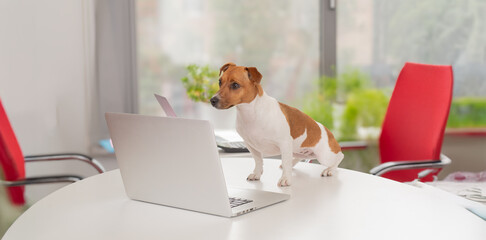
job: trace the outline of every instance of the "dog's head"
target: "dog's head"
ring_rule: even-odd
[[[260,83],[262,76],[255,67],[251,67],[237,66],[233,63],[227,63],[220,68],[219,90],[210,100],[211,104],[218,109],[227,109],[242,103],[250,103],[258,95],[260,96],[264,93]]]

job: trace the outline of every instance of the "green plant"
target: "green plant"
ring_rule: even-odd
[[[195,64],[191,64],[186,67],[188,72],[186,77],[181,78],[181,82],[182,82],[186,90],[187,96],[192,100],[196,102],[209,102],[209,100],[218,90],[218,82],[214,80],[219,76],[218,71],[211,69],[208,65],[204,66],[199,66]]]
[[[466,127],[486,127],[486,98],[463,97],[453,99],[451,106],[447,127],[455,128]]]
[[[316,121],[321,123],[330,129],[334,129],[333,108],[332,101],[328,98],[326,98],[326,95],[317,91],[316,91],[306,96],[304,100],[303,111],[304,112]]]
[[[388,105],[389,99],[382,90],[376,89],[359,89],[349,94],[343,114],[341,119],[342,123],[340,127],[340,136],[341,140],[352,140],[357,138],[357,130],[358,126],[365,127],[381,127]]]
[[[371,87],[369,76],[357,69],[353,69],[349,68],[336,77],[323,76],[318,79],[316,91],[307,96],[304,101],[303,111],[317,121],[331,129],[340,140],[352,140],[357,138],[357,133],[358,127],[380,127],[384,117],[388,103],[388,98],[382,90]],[[335,113],[339,104],[343,110],[341,115]],[[338,126],[338,130],[334,128]]]
[[[344,94],[344,99],[346,100],[349,95],[354,92],[369,88],[371,84],[370,83],[370,77],[366,74],[357,69],[347,68],[338,78],[339,81],[342,85],[342,94]]]

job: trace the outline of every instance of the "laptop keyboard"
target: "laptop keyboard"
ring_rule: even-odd
[[[248,203],[253,202],[253,200],[244,199],[242,198],[238,198],[230,197],[229,200],[231,208],[232,208]]]

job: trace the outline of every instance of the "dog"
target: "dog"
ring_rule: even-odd
[[[235,106],[237,110],[236,130],[243,139],[255,162],[254,171],[248,176],[247,180],[252,181],[259,180],[263,172],[263,157],[281,155],[282,161],[282,175],[278,183],[279,187],[291,186],[292,167],[303,159],[317,159],[319,163],[327,167],[323,171],[321,176],[332,176],[344,157],[339,144],[327,128],[299,110],[279,102],[274,98],[267,95],[260,84],[262,76],[256,67],[237,66],[233,63],[226,63],[220,69],[219,90],[210,100],[211,105],[218,109],[228,109]]]

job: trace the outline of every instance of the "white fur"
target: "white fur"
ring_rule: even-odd
[[[282,159],[282,168],[283,172],[277,186],[291,186],[292,167],[302,159],[311,158],[315,158],[323,165],[327,167],[322,173],[322,176],[331,176],[344,157],[341,151],[336,154],[331,151],[328,142],[327,133],[322,124],[317,123],[321,129],[321,138],[315,146],[311,147],[302,148],[301,145],[307,137],[307,130],[303,134],[294,140],[290,134],[290,127],[283,112],[277,100],[264,93],[261,97],[257,95],[253,101],[249,103],[244,103],[236,105],[237,111],[236,130],[244,140],[247,147],[255,160],[255,167],[253,172],[248,176],[247,180],[259,180],[263,172],[263,157],[281,155]]]

